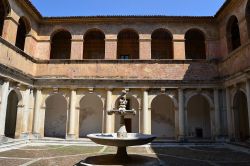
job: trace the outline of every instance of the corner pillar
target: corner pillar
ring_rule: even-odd
[[[7,107],[8,100],[9,86],[9,82],[7,81],[3,83],[2,88],[1,100],[0,111],[0,136],[4,136],[5,135],[4,131],[5,133],[4,129],[5,131],[5,122]]]

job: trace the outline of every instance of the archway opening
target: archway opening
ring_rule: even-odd
[[[234,117],[235,131],[235,135],[236,139],[240,141],[244,141],[248,139],[250,137],[249,128],[249,124],[247,102],[247,98],[245,94],[241,91],[238,91],[235,96],[234,99],[233,105],[234,111]]]
[[[50,59],[70,59],[71,51],[71,41],[72,37],[70,33],[71,32],[65,31],[67,30],[63,30],[56,32],[52,35],[51,42],[51,46]]]
[[[241,46],[240,33],[238,22],[238,20],[236,16],[231,16],[231,17],[228,22],[227,27],[227,41],[228,49],[229,53],[233,51],[239,47]]]
[[[186,59],[206,59],[206,49],[205,40],[205,36],[202,31],[201,31],[197,29],[192,29],[188,31],[187,31],[185,35],[185,49]]]
[[[46,99],[45,121],[44,134],[45,137],[66,138],[66,134],[67,118],[67,102],[65,98],[61,95],[60,94],[56,94],[51,96]]]
[[[4,1],[6,0],[1,0],[0,3],[0,36],[2,36],[4,23],[5,18],[7,15],[9,11],[9,6],[8,2]]]
[[[162,94],[163,95],[159,95],[153,99],[151,106],[151,110],[152,128],[152,134],[156,135],[159,138],[163,138],[174,139],[175,137],[175,109],[174,103],[171,98],[167,96]]]
[[[125,59],[123,60],[130,59],[139,59],[139,37],[138,33],[133,30],[128,29],[126,30],[122,30],[118,35],[117,52],[117,59]]]
[[[187,110],[187,122],[188,128],[187,132],[188,137],[192,138],[205,139],[210,139],[211,137],[211,126],[210,105],[206,98],[204,96],[200,95],[195,95],[188,101]]]
[[[79,127],[79,137],[85,137],[88,135],[86,134],[96,133],[100,133],[102,132],[103,116],[103,103],[102,101],[97,95],[93,94],[89,94],[87,95],[81,99],[80,104],[80,108]]]
[[[19,20],[18,24],[19,22],[19,25],[18,26],[16,39],[15,46],[24,51],[26,37],[30,30],[30,25],[28,21],[25,17],[21,17]]]
[[[99,30],[89,30],[85,35],[84,40],[84,44],[83,59],[104,59],[105,57],[105,37],[104,33]]]
[[[132,110],[132,109],[136,110],[136,115],[129,115],[125,116],[125,123],[126,129],[128,133],[139,133],[140,131],[140,121],[139,103],[137,99],[133,96],[127,96],[127,105],[126,109],[128,110]],[[119,115],[115,115],[115,131],[116,133],[119,129],[120,127],[120,117]],[[115,104],[115,108],[118,109],[119,107],[119,103],[120,97],[116,100]]]
[[[152,34],[151,49],[151,55],[152,59],[173,59],[173,39],[172,34],[167,31],[168,30],[162,29],[157,29],[159,30],[155,30]]]
[[[17,115],[18,103],[19,101],[17,93],[13,90],[9,93],[8,99],[6,115],[5,126],[5,135],[6,137],[15,138],[16,127]]]

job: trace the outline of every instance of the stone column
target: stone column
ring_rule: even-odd
[[[143,105],[142,107],[143,117],[142,129],[143,134],[151,134],[151,128],[150,130],[151,126],[150,128],[151,124],[150,125],[151,121],[149,113],[150,113],[149,110],[148,92],[145,88],[145,90],[143,90],[143,103],[142,101]]]
[[[147,60],[151,59],[151,35],[149,34],[140,34],[139,37],[139,59],[142,59]]]
[[[15,19],[11,16],[7,16],[4,21],[4,25],[3,30],[2,37],[9,42],[14,45],[15,45],[17,32],[18,26],[19,25],[17,20]]]
[[[29,113],[30,109],[29,111],[30,101],[30,89],[26,89],[24,93],[24,97],[23,100],[24,104],[23,117],[23,130],[21,134],[22,139],[23,138],[27,138],[28,134],[28,129],[29,117]]]
[[[228,132],[228,136],[230,140],[231,138],[232,140],[233,136],[234,131],[233,133],[232,119],[232,115],[231,104],[230,89],[231,88],[226,88],[226,97],[227,113],[227,120]]]
[[[216,138],[217,138],[219,137],[221,133],[219,132],[221,131],[220,118],[219,102],[219,93],[218,89],[214,89],[214,110],[215,116],[214,114],[215,118],[215,133],[214,133]]]
[[[0,115],[0,136],[4,136],[5,125],[5,121],[7,108],[8,100],[9,86],[9,82],[7,81],[3,83],[2,88],[1,100]]]
[[[106,103],[106,124],[105,129],[106,133],[113,133],[114,131],[114,124],[115,118],[114,120],[115,115],[108,115],[107,112],[108,110],[112,110],[112,90],[110,89],[107,90]]]
[[[247,100],[248,111],[248,115],[249,129],[250,130],[250,80],[247,80],[246,82],[246,86]],[[248,132],[250,133],[250,131]]]
[[[184,103],[184,94],[183,89],[178,89],[178,94],[179,110],[179,138],[178,138],[180,141],[184,141],[185,139],[185,118]]]
[[[117,58],[117,35],[115,34],[109,34],[105,36],[105,59],[112,60],[118,59]]]
[[[40,129],[40,109],[41,105],[42,95],[41,89],[37,89],[35,97],[35,104],[34,115],[33,126],[33,130],[32,132],[34,137],[36,137],[36,138],[41,136]]]
[[[83,59],[83,52],[84,42],[83,35],[74,35],[72,36],[71,45],[71,55],[70,59],[73,60],[79,60]]]
[[[174,55],[174,59],[177,60],[184,60],[186,59],[185,54],[185,35],[183,34],[175,34],[173,35],[173,39]]]
[[[67,138],[70,139],[74,139],[76,138],[75,127],[75,122],[76,106],[76,90],[71,90],[70,101],[70,105],[69,120],[69,128]]]

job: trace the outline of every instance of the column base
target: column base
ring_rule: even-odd
[[[178,141],[184,143],[188,142],[188,139],[184,136],[178,136]]]
[[[29,139],[30,138],[30,134],[28,133],[21,133],[20,138],[21,139]]]
[[[75,140],[76,139],[76,135],[74,134],[68,134],[66,137],[67,140]]]
[[[32,134],[31,138],[34,139],[41,139],[42,138],[40,133],[32,133]]]

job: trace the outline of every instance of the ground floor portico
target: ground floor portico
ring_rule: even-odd
[[[85,138],[87,134],[94,133],[112,133],[117,131],[119,126],[119,117],[114,115],[108,115],[106,110],[116,109],[118,106],[118,101],[122,90],[126,89],[128,93],[127,97],[128,101],[128,109],[136,109],[136,115],[126,117],[126,127],[129,132],[137,132],[147,134],[154,134],[160,139],[177,140],[181,141],[188,140],[217,140],[221,138],[229,138],[232,140],[243,141],[249,139],[250,95],[250,89],[249,80],[239,83],[237,87],[231,86],[225,88],[209,86],[196,88],[196,86],[164,87],[155,88],[135,87],[137,88],[127,86],[121,87],[108,88],[72,86],[50,88],[45,86],[35,87],[30,87],[23,84],[17,83],[9,79],[2,79],[1,85],[0,134],[3,136],[13,138],[45,138],[49,137],[54,138],[72,139]]]

